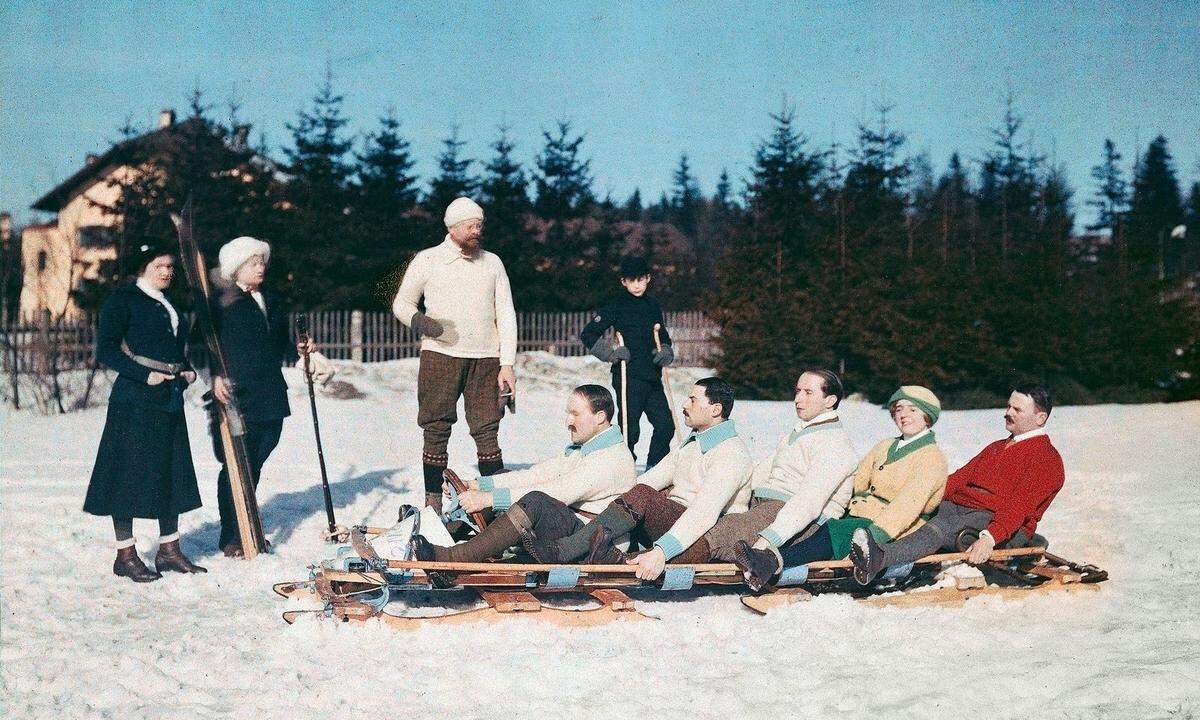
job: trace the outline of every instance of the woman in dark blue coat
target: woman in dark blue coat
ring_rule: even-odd
[[[178,515],[201,506],[183,411],[183,391],[196,377],[185,356],[187,333],[180,315],[163,294],[174,278],[175,260],[168,249],[149,243],[139,247],[136,282],[118,287],[102,306],[96,346],[96,360],[119,373],[110,394],[106,422],[83,508],[87,513],[113,517],[117,552],[113,573],[139,583],[160,579],[162,571],[207,572],[190,561],[179,548]],[[133,537],[133,517],[158,519],[160,538],[153,571],[138,556]]]

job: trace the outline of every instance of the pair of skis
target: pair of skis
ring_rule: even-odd
[[[189,197],[178,215],[171,214],[176,227],[180,249],[180,259],[192,293],[193,304],[209,355],[212,374],[224,378],[229,385],[229,402],[213,399],[218,420],[217,424],[229,479],[239,538],[244,557],[249,560],[268,549],[262,526],[251,467],[245,445],[245,421],[238,405],[235,389],[231,383],[228,365],[212,315],[210,303],[211,294],[205,260],[194,235],[193,200]],[[312,377],[307,350],[304,354],[304,369],[308,384],[330,536],[336,532],[331,496],[319,433]],[[302,339],[307,340],[307,322],[300,327]]]

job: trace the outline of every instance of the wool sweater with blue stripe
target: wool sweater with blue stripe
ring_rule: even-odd
[[[598,514],[611,502],[634,485],[637,478],[633,459],[618,428],[610,427],[585,443],[568,445],[561,455],[539,462],[527,469],[478,478],[479,490],[492,492],[494,511],[503,512],[528,492],[541,491],[575,509]]]
[[[843,515],[850,499],[857,457],[849,437],[836,412],[829,411],[810,420],[798,422],[792,430],[781,438],[773,454],[755,468],[751,484],[753,496],[769,500],[780,500],[785,502],[772,524],[758,534],[777,548],[815,521],[838,518]]]
[[[700,433],[692,433],[682,445],[668,453],[659,464],[639,477],[637,482],[661,491],[669,487],[669,498],[687,508],[666,534],[655,541],[655,546],[661,548],[668,559],[675,557],[713,527],[722,514],[747,511],[750,497],[749,482],[753,465],[747,445],[739,435],[732,421],[726,420]]]

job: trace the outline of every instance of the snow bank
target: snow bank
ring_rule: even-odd
[[[1200,710],[1200,602],[1198,447],[1200,404],[1056,408],[1050,430],[1067,463],[1067,485],[1042,525],[1056,552],[1108,568],[1113,578],[1096,594],[1044,595],[1016,601],[980,598],[960,608],[875,609],[829,595],[758,618],[741,607],[733,593],[642,603],[660,622],[566,630],[519,618],[499,625],[428,628],[408,634],[311,622],[285,626],[279,613],[294,606],[272,594],[271,583],[306,577],[305,566],[329,552],[318,538],[324,519],[312,432],[298,372],[289,371],[294,411],[259,489],[265,528],[277,551],[248,563],[214,555],[218,531],[212,456],[199,407],[186,410],[205,507],[182,518],[183,548],[211,572],[138,586],[111,576],[111,526],[80,511],[104,417],[103,406],[58,418],[4,411],[0,423],[0,717],[284,718],[342,716],[493,718],[528,714],[612,718],[846,717],[1147,718],[1194,717]],[[398,504],[420,500],[420,433],[415,422],[415,360],[372,365],[345,364],[340,377],[364,394],[357,400],[318,399],[339,523],[391,524]],[[509,464],[524,465],[562,447],[565,389],[585,380],[606,382],[607,368],[593,361],[535,354],[521,358],[519,413],[502,425],[501,441]],[[999,411],[945,412],[936,429],[953,468],[1004,431]],[[788,402],[742,402],[734,419],[761,458],[794,419]],[[892,429],[885,412],[868,404],[847,402],[842,413],[860,452]],[[469,474],[474,446],[461,426],[451,442],[452,465]],[[152,557],[157,529],[152,521],[137,521],[138,548]],[[679,371],[678,396],[703,371]]]

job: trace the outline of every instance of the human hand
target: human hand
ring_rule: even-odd
[[[639,566],[635,574],[637,578],[646,581],[653,581],[663,574],[666,562],[665,554],[661,548],[656,546],[650,550],[626,561],[629,564]]]
[[[189,370],[187,370],[180,373],[180,375],[188,385],[194,382],[196,378],[196,372]]]
[[[492,493],[478,490],[468,490],[459,494],[459,505],[466,513],[473,513],[482,511],[491,508],[493,504],[493,500]]]
[[[611,355],[610,362],[614,363],[619,362],[629,362],[631,359],[631,354],[627,346],[615,346]]]
[[[511,365],[505,365],[501,367],[497,377],[498,386],[502,392],[507,391],[515,394],[516,390],[516,382],[515,373]]]
[[[306,354],[310,354],[316,352],[316,345],[312,338],[307,338],[306,340],[298,341],[296,345],[298,354],[302,356]]]
[[[155,386],[174,379],[176,376],[155,371],[151,371],[146,379],[146,383],[151,386]]]
[[[660,367],[666,367],[672,364],[675,357],[673,349],[669,344],[654,352],[652,357],[654,364]]]
[[[231,399],[230,387],[224,378],[219,376],[212,377],[212,391],[215,398],[223,404],[228,404]]]
[[[994,539],[989,534],[981,534],[979,538],[973,542],[971,546],[967,549],[968,557],[968,562],[973,565],[983,564],[989,560],[995,545]]]

